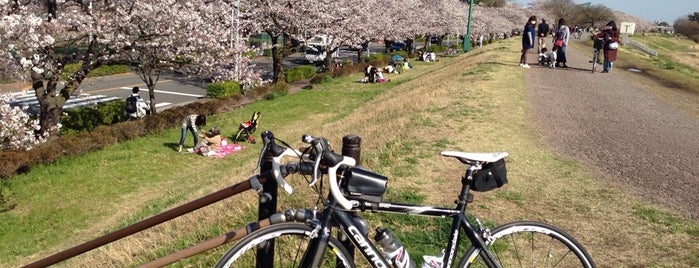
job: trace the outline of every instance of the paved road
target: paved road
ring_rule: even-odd
[[[592,52],[584,52],[568,48],[568,69],[558,68],[554,70],[534,65],[525,71],[525,80],[528,98],[530,99],[532,112],[552,146],[560,154],[583,162],[598,170],[600,178],[621,189],[627,189],[650,202],[664,206],[681,215],[699,221],[699,119],[672,105],[635,83],[635,74],[616,66],[610,74],[590,73],[591,65],[588,61]],[[693,93],[684,96],[682,101],[690,101],[699,106],[699,94]]]
[[[138,86],[142,89],[141,96],[147,98],[146,86],[136,74],[124,74],[86,79],[80,86],[74,97],[70,99],[64,108],[72,108],[96,104],[117,99],[124,99],[129,96],[132,87]],[[156,84],[155,94],[157,110],[161,110],[189,103],[205,97],[206,91],[203,83],[174,76],[162,76]],[[14,90],[11,105],[17,106],[29,106],[32,113],[39,113],[38,102],[31,91],[23,92]],[[270,57],[258,57],[252,60],[257,70],[262,70],[264,79],[271,79],[272,62]],[[296,53],[285,58],[284,68],[292,68],[302,65],[308,65],[303,53]],[[339,52],[339,58],[357,61],[357,51],[353,51],[343,47]],[[381,43],[371,43],[369,49],[371,53],[382,52],[386,49]],[[3,88],[1,92],[7,92]]]
[[[148,98],[148,93],[146,85],[142,82],[138,76],[132,73],[93,78],[87,78],[63,108],[70,108],[91,105],[116,99],[124,99],[131,94],[131,89],[135,86],[139,86],[142,90],[140,95],[144,98]],[[157,82],[155,90],[156,106],[159,111],[167,108],[185,104],[205,97],[206,93],[204,86],[200,83],[185,79],[168,76],[161,76],[160,80]],[[27,90],[26,92],[20,91],[13,92],[13,99],[10,105],[25,106],[30,106],[30,112],[38,112],[38,101],[31,90]]]

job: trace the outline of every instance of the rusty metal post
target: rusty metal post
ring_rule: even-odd
[[[206,206],[245,191],[251,189],[250,180],[247,180],[221,190],[164,212],[118,230],[92,240],[65,250],[24,266],[28,268],[41,267],[49,266],[68,259],[96,248],[144,230]],[[274,181],[274,179],[266,179],[260,175],[259,181],[263,184],[263,181]]]
[[[137,268],[153,268],[162,267],[190,257],[232,241],[238,240],[244,237],[253,231],[271,225],[269,219],[265,219],[265,220],[247,225],[247,226],[206,241],[186,249],[163,257],[140,266]]]
[[[342,140],[342,155],[354,158],[356,161],[357,165],[360,165],[361,147],[361,137],[353,134],[349,134],[344,136]],[[351,241],[339,231],[338,238],[346,249],[347,249],[353,259],[355,253],[355,248]],[[356,216],[356,213],[353,213],[353,216]]]
[[[275,213],[277,209],[278,183],[273,177],[269,179],[263,184],[263,190],[258,203],[258,220],[262,220],[268,218]],[[274,241],[270,241],[264,248],[258,248],[257,253],[257,267],[273,267],[274,253]],[[272,173],[272,166],[273,156],[270,152],[266,152],[262,160],[260,170],[261,174],[266,172]]]

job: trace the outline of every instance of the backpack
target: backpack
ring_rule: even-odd
[[[558,40],[563,40],[563,39],[565,32],[564,30],[559,28],[555,33],[555,39]]]
[[[137,99],[135,96],[131,96],[126,99],[125,111],[130,114],[132,113],[136,113],[137,111]]]

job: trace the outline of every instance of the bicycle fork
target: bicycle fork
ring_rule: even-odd
[[[384,257],[379,249],[371,242],[367,236],[355,222],[350,213],[336,209],[331,205],[323,211],[323,214],[315,227],[319,228],[318,237],[312,238],[300,263],[299,267],[319,267],[320,263],[327,248],[329,239],[332,233],[333,220],[338,225],[342,232],[344,232],[365,258],[370,262],[372,267],[387,268],[391,267]]]

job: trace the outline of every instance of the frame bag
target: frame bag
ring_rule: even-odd
[[[387,177],[380,175],[359,167],[353,167],[343,172],[340,187],[344,196],[351,200],[356,200],[374,202],[381,202],[383,194],[385,193],[387,186]]]

